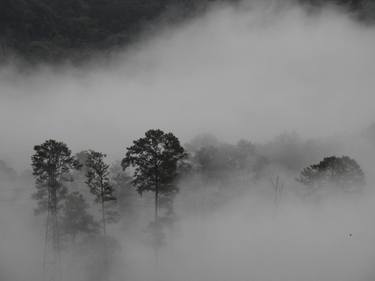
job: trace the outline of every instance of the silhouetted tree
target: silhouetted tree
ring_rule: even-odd
[[[96,196],[96,202],[101,203],[103,232],[105,235],[106,231],[106,219],[105,202],[108,201],[116,200],[114,193],[114,189],[110,182],[109,175],[109,165],[104,162],[105,154],[91,150],[87,154],[86,166],[87,170],[86,178],[87,177],[86,183],[90,188],[91,193]]]
[[[38,202],[39,207],[36,212],[49,210],[53,213],[57,213],[59,202],[64,198],[67,191],[63,183],[67,181],[71,181],[72,179],[70,172],[74,169],[79,169],[81,164],[72,156],[70,150],[65,143],[56,141],[51,139],[44,142],[43,144],[34,146],[35,153],[32,157],[32,163],[33,175],[36,180],[36,185],[37,191],[33,196]]]
[[[297,180],[307,186],[314,187],[320,187],[329,184],[333,184],[341,187],[344,189],[350,189],[350,188],[363,186],[365,183],[365,177],[363,172],[359,165],[355,160],[350,158],[346,156],[341,157],[331,156],[332,157],[327,157],[317,164],[312,165],[303,169],[300,174]]]
[[[133,179],[131,183],[136,187],[139,194],[141,194],[146,191],[150,191],[155,193],[155,223],[158,218],[159,194],[168,194],[175,193],[177,190],[175,183],[176,178],[178,174],[178,166],[181,160],[186,157],[186,154],[177,137],[176,137],[171,133],[165,133],[159,129],[147,131],[144,137],[134,141],[132,146],[127,148],[126,155],[121,164],[124,170],[130,166],[135,168],[134,169]]]
[[[47,217],[45,237],[45,250],[43,258],[43,274],[44,278],[59,279],[61,275],[60,237],[60,227],[58,211],[60,209],[62,200],[65,199],[67,189],[63,182],[72,181],[71,171],[74,169],[79,169],[80,165],[76,159],[71,154],[70,150],[65,143],[52,140],[46,140],[43,144],[34,146],[35,154],[31,157],[32,163],[33,174],[36,180],[36,185],[37,191],[33,196],[38,202],[38,207],[37,212],[47,211]],[[51,244],[51,248],[47,247]]]

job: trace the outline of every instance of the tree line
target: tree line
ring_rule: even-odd
[[[255,181],[263,176],[264,171],[269,164],[270,160],[260,152],[256,145],[243,140],[236,145],[218,144],[215,139],[205,138],[198,139],[185,149],[180,143],[179,139],[171,133],[166,133],[158,129],[147,131],[144,136],[134,141],[132,146],[128,147],[120,165],[123,170],[115,172],[117,179],[126,183],[126,188],[133,188],[141,195],[145,192],[152,192],[154,196],[154,221],[158,220],[159,205],[161,200],[165,206],[171,205],[174,197],[178,191],[178,180],[185,176],[199,175],[204,181],[219,182],[225,185],[233,176],[240,175],[248,176],[247,180]],[[107,220],[116,222],[116,213],[105,209],[116,201],[116,178],[112,178],[110,165],[106,163],[106,154],[92,150],[83,151],[74,155],[65,143],[47,139],[43,144],[34,146],[35,153],[32,157],[32,166],[36,189],[33,197],[38,203],[37,214],[48,211],[55,213],[62,209],[62,224],[73,237],[79,232],[92,232],[100,226],[87,212],[87,204],[79,189],[69,193],[68,184],[74,180],[74,171],[84,172],[84,182],[100,209],[101,217],[100,227],[105,235]],[[353,159],[347,156],[339,157],[330,155],[317,163],[303,168],[296,179],[300,183],[313,190],[336,184],[343,190],[355,190],[365,184],[365,176],[359,164]]]
[[[153,243],[156,248],[160,247],[164,241],[163,228],[173,221],[173,201],[179,190],[180,179],[197,177],[203,182],[202,186],[213,183],[218,186],[233,186],[232,179],[244,179],[247,184],[263,180],[271,162],[284,161],[285,166],[290,168],[291,159],[273,152],[276,158],[270,159],[258,145],[243,140],[234,145],[223,144],[208,135],[194,140],[184,148],[177,137],[171,133],[166,133],[159,129],[150,129],[142,137],[133,141],[132,145],[127,148],[120,163],[114,167],[106,163],[106,154],[90,149],[74,154],[65,143],[50,139],[39,145],[34,146],[34,152],[31,161],[36,190],[33,196],[37,203],[36,214],[47,213],[46,232],[46,242],[54,254],[52,264],[58,264],[60,251],[68,239],[73,243],[96,240],[95,245],[102,245],[98,251],[100,258],[96,261],[102,265],[101,275],[110,267],[110,259],[117,244],[108,233],[107,224],[117,222],[120,218],[119,205],[128,205],[131,201],[121,202],[121,189],[133,189],[141,196],[146,192],[154,194],[154,218],[150,220],[149,229],[153,239]],[[315,164],[309,165],[302,169],[296,178],[296,182],[302,184],[307,190],[306,194],[312,194],[320,190],[337,187],[344,192],[358,192],[365,184],[365,176],[357,161],[347,156],[328,156]],[[271,177],[270,184],[275,192],[275,203],[278,204],[284,188],[284,182],[277,176]],[[281,136],[279,140],[282,144],[281,149],[291,155],[290,144],[299,154],[297,144],[290,141],[287,136]],[[96,204],[99,215],[95,217],[91,212],[90,200]],[[81,177],[81,183],[74,187],[74,181]],[[305,145],[300,145],[300,149],[307,151]],[[161,215],[160,209],[165,210]],[[51,262],[46,259],[46,264]],[[267,152],[271,149],[266,147]]]
[[[155,22],[170,23],[175,23],[191,17],[207,9],[210,4],[217,2],[237,3],[239,0],[155,0],[151,1],[141,0],[136,1],[130,0],[112,0],[108,1],[92,0],[0,0],[0,58],[6,59],[13,53],[29,61],[52,61],[69,59],[74,62],[85,60],[99,51],[101,52],[118,47],[122,47],[137,40],[140,35],[146,32],[150,33],[155,27]],[[296,0],[311,8],[316,8],[328,3],[340,5],[348,9],[360,19],[369,21],[375,17],[375,6],[372,0]]]

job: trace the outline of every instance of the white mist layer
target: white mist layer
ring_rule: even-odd
[[[132,280],[224,280],[286,280],[290,281],[311,280],[331,281],[372,280],[375,275],[373,264],[375,256],[374,246],[375,240],[375,226],[373,222],[374,199],[373,193],[369,196],[322,200],[319,204],[296,201],[287,196],[282,201],[278,209],[257,192],[250,192],[247,196],[221,208],[213,214],[204,216],[194,216],[182,219],[168,235],[166,246],[160,250],[156,267],[153,251],[133,242],[128,241],[125,253],[127,263],[124,272]]]
[[[308,15],[300,9],[291,7],[280,11],[268,6],[257,9],[245,9],[219,8],[198,19],[177,28],[168,28],[153,39],[146,40],[115,59],[111,64],[102,66],[94,64],[87,68],[75,69],[70,67],[37,69],[30,75],[23,75],[4,67],[0,73],[0,130],[2,134],[0,156],[17,164],[27,165],[32,146],[50,137],[65,141],[76,150],[90,147],[107,152],[116,158],[133,139],[140,136],[149,128],[159,128],[173,132],[185,142],[197,133],[210,132],[225,140],[232,141],[242,137],[257,141],[263,141],[284,131],[296,131],[306,137],[317,137],[350,132],[375,120],[373,105],[374,97],[375,49],[374,28],[361,26],[339,13],[327,11],[317,15]]]
[[[91,148],[110,154],[111,159],[120,159],[128,145],[151,127],[174,132],[184,143],[198,133],[209,132],[228,142],[242,138],[262,142],[284,131],[296,131],[306,138],[346,134],[357,131],[375,120],[374,102],[375,74],[375,29],[357,24],[344,15],[330,10],[310,16],[295,6],[279,11],[267,6],[257,9],[220,7],[179,27],[165,29],[162,33],[115,57],[115,61],[103,66],[96,63],[84,68],[62,67],[41,67],[26,76],[8,66],[0,70],[0,157],[18,168],[29,167],[33,146],[49,138],[65,141],[74,152]],[[148,221],[134,229],[132,224],[109,228],[122,245],[120,257],[108,280],[157,281],[305,281],[374,281],[375,238],[374,207],[374,147],[355,139],[347,142],[340,151],[359,160],[368,180],[368,189],[362,194],[335,199],[330,197],[314,204],[287,194],[276,213],[270,186],[264,191],[259,188],[242,194],[211,212],[199,214],[186,210],[188,190],[183,189],[176,199],[175,207],[179,220],[167,234],[167,244],[160,250],[157,267],[154,252],[143,239]],[[0,204],[0,280],[39,280],[42,255],[43,231],[42,218],[35,219],[32,213],[35,203],[29,198],[34,185],[30,184],[14,184],[26,191],[14,201]],[[9,183],[0,182],[1,199],[13,197]],[[77,275],[73,269],[67,276],[75,276],[75,281],[85,280],[85,276]],[[224,191],[229,194],[236,189],[228,186]],[[153,219],[150,207],[147,214]]]

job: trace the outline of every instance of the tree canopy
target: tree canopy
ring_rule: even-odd
[[[34,146],[35,153],[32,157],[32,164],[33,174],[35,178],[37,191],[33,196],[38,201],[39,207],[36,211],[44,211],[48,208],[52,208],[56,211],[59,203],[66,193],[66,187],[62,184],[73,179],[70,176],[71,170],[80,168],[79,162],[71,155],[71,151],[65,143],[51,139],[44,142],[43,144]]]
[[[105,235],[106,232],[106,221],[105,206],[105,202],[108,201],[116,200],[114,193],[114,188],[110,182],[109,175],[109,165],[104,162],[105,154],[91,150],[88,151],[86,163],[87,171],[86,177],[87,177],[86,183],[89,187],[92,194],[94,194],[96,198],[96,202],[101,203],[103,229]]]
[[[132,183],[140,194],[146,191],[151,191],[155,192],[157,188],[159,193],[167,193],[176,191],[176,186],[173,184],[178,174],[178,162],[187,156],[178,139],[171,133],[165,133],[158,129],[156,130],[150,130],[146,132],[144,137],[134,141],[132,146],[127,148],[126,156],[122,161],[122,166],[124,170],[131,166],[135,168]]]
[[[159,194],[168,195],[175,193],[178,190],[175,181],[178,175],[178,169],[180,161],[187,156],[177,137],[170,133],[165,133],[159,129],[154,129],[146,132],[144,137],[134,141],[132,146],[127,148],[126,155],[121,164],[124,170],[130,167],[134,168],[133,178],[131,184],[136,187],[139,195],[146,191],[150,191],[155,193],[155,220],[157,220],[158,214]]]
[[[166,22],[176,22],[192,16],[208,7],[211,2],[224,2],[235,3],[241,1],[235,0],[155,0],[151,1],[143,0],[110,0],[106,1],[96,0],[0,0],[0,58],[5,58],[13,52],[29,60],[53,60],[69,58],[73,61],[86,58],[98,51],[102,51],[128,44],[135,41],[143,32],[153,30],[157,21]],[[375,14],[375,6],[372,0],[299,0],[299,2],[315,7],[328,3],[333,3],[341,5],[356,12],[363,19],[373,19]]]
[[[307,186],[315,187],[319,187],[327,185],[335,185],[343,188],[344,189],[350,189],[354,187],[359,187],[365,185],[365,177],[363,172],[358,163],[353,159],[347,156],[338,157],[334,156],[325,158],[317,164],[312,165],[305,168],[301,171],[299,178],[296,180]]]

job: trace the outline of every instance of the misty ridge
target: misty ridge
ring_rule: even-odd
[[[115,1],[104,4],[100,1],[72,1],[55,10],[58,1],[4,1],[2,10],[1,43],[4,59],[0,70],[0,281],[38,280],[73,281],[104,280],[165,281],[188,280],[263,280],[292,281],[311,280],[374,281],[375,237],[374,211],[375,121],[374,101],[375,43],[371,1],[251,1],[181,1],[166,8],[158,2]],[[12,22],[22,14],[13,11],[25,11],[25,25]],[[152,32],[144,32],[146,24],[155,25]],[[130,13],[121,15],[122,8]],[[47,11],[48,17],[38,17]]]
[[[243,3],[259,5],[263,3],[280,6],[301,5],[308,11],[315,12],[330,6],[343,10],[357,20],[366,24],[372,24],[375,17],[375,6],[372,0],[293,0],[279,1],[269,0],[257,1],[221,0],[171,0],[137,1],[127,0],[123,1],[113,0],[108,1],[88,0],[72,0],[63,2],[55,0],[2,0],[0,4],[0,61],[6,61],[18,58],[33,64],[40,62],[63,62],[67,60],[77,64],[88,60],[100,55],[106,55],[110,51],[121,49],[139,40],[146,35],[157,34],[163,26],[180,24],[203,15],[217,5],[232,5],[240,10],[244,7]]]

